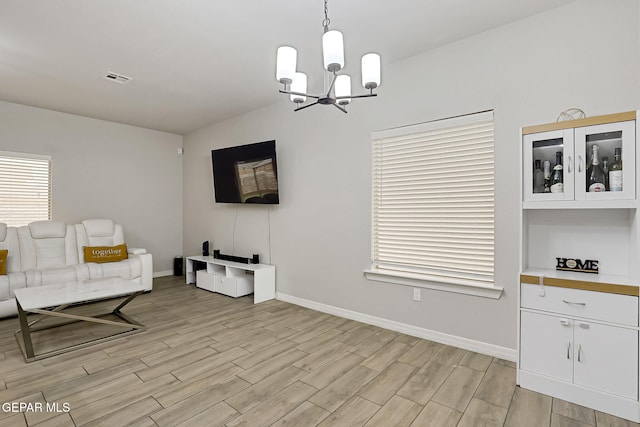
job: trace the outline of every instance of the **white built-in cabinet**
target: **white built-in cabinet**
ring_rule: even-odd
[[[637,422],[640,421],[639,386],[639,354],[640,220],[637,216],[638,162],[636,111],[522,128],[522,243],[518,319],[518,350],[517,381],[520,386]],[[623,165],[623,191],[588,192],[587,171],[594,143],[598,145],[601,160],[605,155],[613,164],[615,148],[621,148]],[[562,152],[564,193],[534,192],[534,160],[555,164],[556,152]],[[599,273],[556,271],[556,257],[598,261]]]

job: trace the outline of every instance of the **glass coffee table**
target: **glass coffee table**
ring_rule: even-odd
[[[147,328],[120,311],[136,297],[146,290],[142,285],[129,280],[118,278],[106,278],[18,289],[14,290],[21,329],[15,331],[15,336],[27,362],[38,360],[143,331]],[[58,327],[81,321],[89,322],[125,328],[125,330],[107,336],[86,341],[39,354],[35,353],[32,341],[32,333]],[[93,302],[121,297],[125,298],[116,308],[109,312],[90,316],[63,312],[66,308],[84,303]],[[37,328],[32,327],[47,317],[57,317],[71,320],[63,323]],[[40,315],[34,320],[28,322],[27,313]],[[115,316],[122,321],[109,320],[102,317]],[[25,346],[20,345],[20,335]]]

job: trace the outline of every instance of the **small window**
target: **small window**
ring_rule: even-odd
[[[51,219],[51,157],[20,153],[0,152],[0,220],[10,226],[22,226],[34,221]]]
[[[373,133],[372,226],[372,272],[422,279],[433,282],[474,287],[494,287],[494,134],[493,111],[489,111]]]

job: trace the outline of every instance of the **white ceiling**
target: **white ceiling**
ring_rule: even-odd
[[[298,69],[308,72],[311,91],[322,78],[320,40],[322,34],[323,0],[255,0],[235,1],[203,0],[0,0],[0,100],[182,134],[212,123],[276,102],[289,102],[278,93],[279,85],[275,79],[275,53],[278,45],[289,44],[298,49]],[[359,59],[364,52],[375,51],[381,54],[383,67],[387,64],[518,19],[567,3],[573,0],[330,0],[329,5],[331,28],[344,32],[346,57],[345,72],[352,74],[354,84],[359,81]],[[134,78],[127,86],[106,81],[102,77],[108,70]]]

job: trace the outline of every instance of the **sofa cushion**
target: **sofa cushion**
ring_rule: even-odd
[[[111,219],[88,219],[75,226],[77,237],[77,250],[80,263],[88,262],[84,257],[84,246],[115,246],[125,244],[123,228],[120,224],[115,224]]]
[[[83,249],[85,262],[105,263],[106,262],[115,262],[124,260],[128,258],[127,248],[125,244],[114,246],[85,246]]]
[[[71,266],[75,269],[76,276],[76,280],[79,281],[83,281],[91,279],[91,273],[90,268],[88,264],[79,264]]]
[[[35,269],[40,270],[51,268],[61,268],[77,264],[78,262],[75,227],[70,225],[55,221],[37,221],[25,226],[18,228],[18,234],[22,268],[23,271]]]
[[[7,294],[3,293],[6,292],[0,286],[0,299],[8,298],[14,298],[14,289],[23,288],[27,286],[26,275],[22,272],[15,272],[13,273],[8,273],[7,276],[0,276],[1,281],[3,277],[7,279],[8,289],[6,290]]]
[[[140,277],[142,273],[142,265],[139,258],[129,258],[120,262],[100,263],[102,264],[93,263],[85,264],[90,268],[91,279],[115,277],[120,277],[124,279],[132,279]]]
[[[115,225],[113,221],[109,219],[90,219],[82,221],[82,223],[88,236],[91,237],[112,237],[115,233]]]
[[[7,273],[7,264],[8,250],[6,249],[0,249],[0,275],[6,275]]]
[[[25,275],[21,271],[16,273],[8,273],[8,275],[0,276],[0,301],[9,299],[14,297],[13,289],[22,288],[26,287],[26,279]]]
[[[10,294],[9,279],[6,274],[2,276],[0,276],[0,300],[5,300],[10,298]]]
[[[36,221],[32,222],[28,225],[31,235],[34,239],[63,238],[66,236],[67,226],[65,223],[57,221]]]
[[[73,282],[77,281],[77,275],[74,266],[68,266],[70,267],[58,268],[47,269],[41,271],[41,282],[37,285],[47,285],[64,283]],[[33,285],[28,283],[28,287]]]
[[[103,277],[120,277],[126,279],[131,279],[140,275],[140,268],[135,271],[137,265],[139,267],[139,261],[131,259],[118,262],[106,263],[101,265],[103,269]]]

